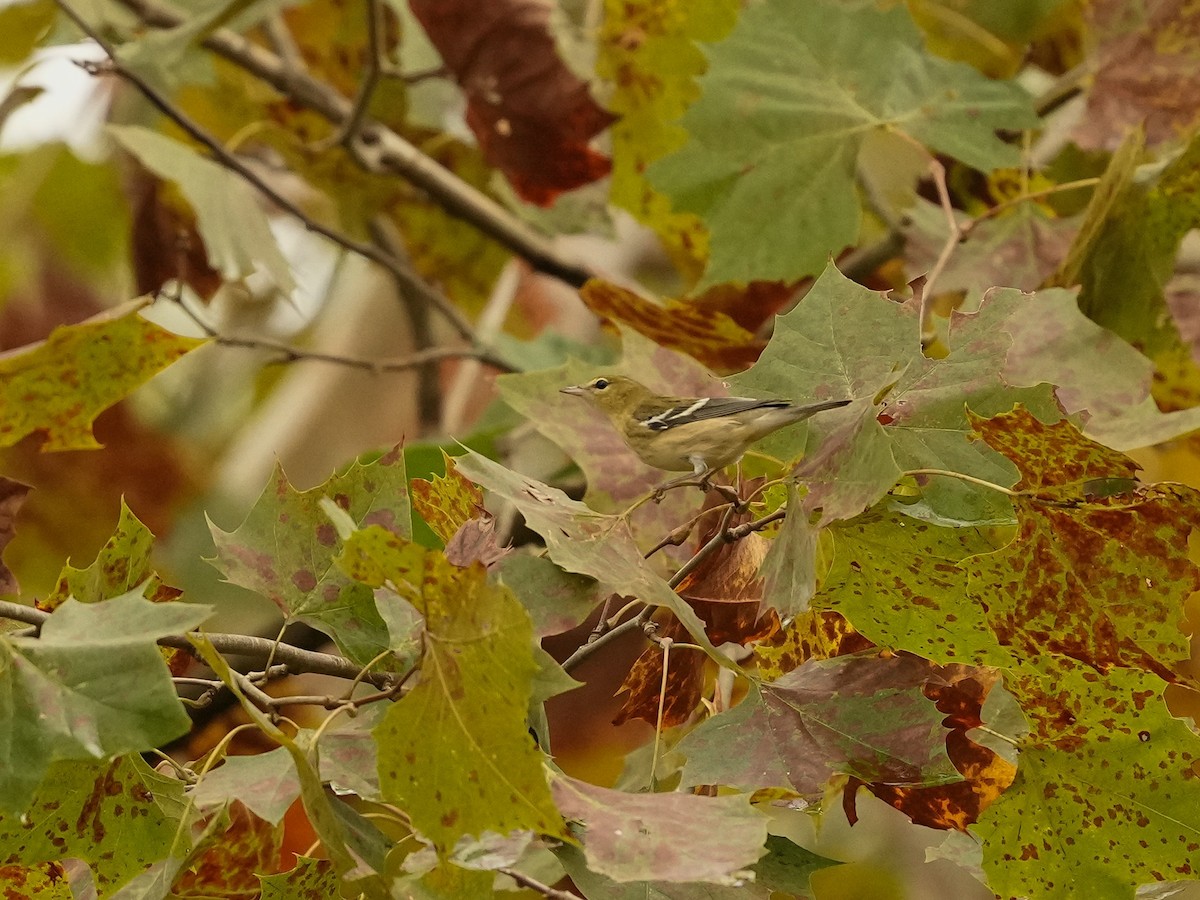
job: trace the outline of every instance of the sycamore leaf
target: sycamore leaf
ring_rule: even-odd
[[[1195,99],[1200,88],[1200,53],[1194,39],[1200,24],[1200,11],[1180,0],[1164,0],[1131,6],[1115,0],[1104,0],[1086,7],[1092,39],[1100,42],[1091,61],[1095,72],[1087,93],[1087,110],[1073,131],[1073,138],[1082,148],[1113,150],[1129,129],[1141,125],[1151,146],[1178,139],[1180,134],[1187,134],[1200,120],[1200,106]]]
[[[597,74],[613,84],[606,104],[621,117],[610,129],[613,151],[611,201],[659,234],[669,255],[689,282],[699,276],[707,259],[708,236],[697,216],[672,210],[670,201],[651,187],[645,176],[647,165],[686,144],[687,132],[677,121],[698,94],[697,79],[708,66],[697,41],[716,41],[726,36],[735,24],[741,5],[735,0],[607,0],[598,38]]]
[[[831,865],[838,865],[837,861],[818,856],[782,837],[768,835],[766,843],[766,853],[748,870],[754,875],[735,884],[707,883],[683,883],[660,881],[622,883],[589,869],[583,851],[571,846],[560,847],[554,852],[574,883],[589,900],[771,900],[779,895],[772,892],[783,891],[786,896],[809,900],[814,897],[808,881],[813,873]]]
[[[1039,672],[1014,676],[1009,685],[1032,724],[1032,733],[1021,742],[1016,780],[970,830],[982,842],[987,883],[998,895],[1041,897],[1073,895],[1132,898],[1137,884],[1196,877],[1195,861],[1200,850],[1200,783],[1194,774],[1200,743],[1192,728],[1169,713],[1161,698],[1162,682],[1151,674],[1117,668],[1106,675],[1062,657],[1042,657]]]
[[[442,555],[406,541],[375,525],[356,532],[347,540],[338,564],[352,577],[376,586],[386,582],[425,617],[420,681],[390,709],[374,731],[383,799],[403,808],[415,826],[442,853],[448,853],[462,837],[524,829],[559,838],[567,835],[545,782],[542,756],[530,739],[525,721],[537,667],[533,654],[533,634],[529,616],[506,588],[489,584],[483,566],[455,567]]]
[[[44,436],[43,451],[100,448],[92,432],[92,422],[101,413],[182,356],[207,342],[174,334],[137,315],[146,302],[139,299],[81,324],[57,327],[45,341],[0,354],[0,447],[11,446],[33,432]]]
[[[260,886],[257,872],[269,871],[277,867],[280,858],[283,829],[253,814],[243,802],[233,801],[229,806],[209,818],[206,828],[208,838],[188,860],[187,868],[171,886],[171,900],[210,900],[214,897],[238,898],[255,896]]]
[[[791,618],[778,632],[753,647],[758,674],[764,681],[773,682],[810,660],[830,659],[854,654],[873,648],[873,644],[859,633],[844,617],[835,612],[810,609]]]
[[[99,602],[126,593],[144,584],[141,595],[154,602],[169,602],[181,596],[182,591],[163,584],[150,567],[150,553],[154,536],[122,500],[118,523],[114,533],[100,550],[94,562],[85,569],[78,569],[68,564],[64,566],[53,592],[38,604],[40,609],[54,610],[71,597],[83,603]]]
[[[174,849],[184,811],[182,782],[155,772],[135,754],[106,762],[58,762],[50,766],[48,776],[34,795],[11,815],[0,815],[0,847],[4,847],[5,859],[27,866],[70,858],[81,859],[90,866],[101,897],[108,896]],[[35,757],[25,757],[18,764],[28,766]]]
[[[803,794],[819,793],[833,774],[849,775],[869,783],[928,785],[962,780],[947,758],[940,714],[920,689],[936,673],[928,662],[911,657],[854,656],[827,661],[809,661],[773,683],[755,685],[739,706],[706,720],[683,739],[678,748],[688,759],[683,774],[684,785],[719,784],[750,790],[773,787],[789,788]]]
[[[1190,655],[1180,624],[1181,609],[1191,592],[1200,589],[1200,571],[1188,556],[1188,537],[1200,524],[1200,492],[1181,485],[1155,485],[1133,489],[1134,462],[1103,446],[1087,441],[1067,422],[1047,427],[1021,408],[974,424],[984,440],[1011,458],[1022,472],[1021,486],[1037,494],[1017,498],[1018,532],[1013,541],[999,551],[972,557],[961,563],[968,575],[968,596],[985,608],[989,624],[1001,642],[1027,663],[1049,652],[1066,655],[1103,671],[1115,666],[1130,666],[1156,672],[1169,680]],[[1125,486],[1125,490],[1074,503],[1066,497],[1086,497],[1087,485],[1108,479]]]
[[[581,289],[580,296],[589,309],[601,317],[625,324],[661,347],[687,354],[716,372],[734,372],[745,368],[756,360],[763,347],[763,342],[719,309],[678,301],[668,301],[664,306],[654,303],[629,290],[608,282],[592,279]]]
[[[509,589],[522,604],[532,619],[536,637],[540,638],[568,631],[582,623],[604,598],[605,594],[594,579],[568,572],[545,557],[514,553],[501,561],[495,571],[497,579]]]
[[[609,159],[588,146],[588,142],[615,119],[593,101],[585,82],[573,73],[559,57],[549,27],[551,8],[537,0],[509,0],[480,7],[477,3],[455,0],[412,0],[410,7],[467,97],[467,120],[489,163],[504,172],[523,199],[546,206],[560,193],[594,181],[608,173]]]
[[[192,630],[211,614],[211,607],[189,604],[154,604],[135,591],[94,605],[68,601],[46,619],[38,638],[0,638],[0,697],[0,733],[7,735],[0,764],[0,810],[22,810],[53,760],[99,758],[147,750],[185,734],[191,723],[177,697],[167,669],[155,643],[160,636]]]
[[[299,781],[292,760],[286,749],[276,748],[268,752],[241,756],[230,756],[218,767],[205,774],[190,792],[190,797],[201,810],[219,807],[239,800],[258,817],[272,824],[279,824],[290,806],[300,795]]]
[[[336,530],[319,504],[327,496],[344,509],[356,525],[378,525],[406,538],[412,531],[403,454],[397,446],[372,464],[354,463],[349,470],[306,492],[294,489],[279,465],[246,520],[236,531],[226,532],[209,523],[218,553],[212,563],[230,582],[266,596],[289,618],[296,618],[330,635],[348,657],[364,665],[392,644],[370,588],[347,577],[333,564],[338,542]]]
[[[895,128],[934,150],[984,170],[1018,163],[1015,149],[998,140],[995,130],[1033,127],[1037,121],[1028,96],[1013,84],[988,80],[968,66],[933,57],[924,51],[919,33],[904,7],[877,8],[816,0],[800,4],[779,0],[767,0],[745,8],[731,37],[709,49],[710,69],[702,80],[703,94],[682,119],[690,139],[683,149],[649,166],[650,183],[670,196],[675,209],[701,215],[711,234],[712,252],[704,282],[787,280],[819,272],[831,255],[857,239],[861,213],[855,190],[855,167],[865,134]]]
[[[327,900],[338,895],[340,879],[332,862],[327,859],[315,859],[302,856],[295,856],[296,865],[291,870],[274,875],[258,875],[261,882],[261,900]]]
[[[964,830],[1013,783],[1016,766],[994,750],[976,742],[977,730],[986,723],[995,731],[997,723],[984,719],[984,705],[999,679],[996,669],[971,669],[955,666],[942,670],[945,677],[933,679],[926,683],[924,692],[945,716],[942,723],[947,729],[947,752],[955,768],[964,778],[960,781],[946,784],[914,787],[877,784],[865,785],[873,794],[907,815],[914,823],[931,828]],[[856,820],[853,808],[856,783],[854,779],[846,788],[844,801],[851,824]]]
[[[846,617],[863,636],[880,647],[912,653],[940,664],[955,662],[1003,666],[1013,661],[989,626],[986,607],[967,591],[966,574],[959,564],[967,557],[987,553],[994,548],[979,528],[950,528],[916,520],[894,509],[880,507],[846,522],[836,523],[829,529],[833,539],[832,566],[813,604],[814,609],[831,611]]]
[[[1021,294],[1002,294],[972,315],[954,315],[949,334],[950,353],[943,359],[926,358],[920,351],[918,311],[913,303],[897,303],[850,281],[830,265],[796,309],[778,318],[774,334],[755,367],[730,379],[739,394],[782,396],[801,402],[842,397],[858,398],[858,402],[781,431],[761,443],[765,450],[784,460],[794,459],[807,448],[796,476],[810,488],[801,508],[808,513],[821,509],[821,523],[850,518],[873,505],[893,486],[905,468],[942,468],[1008,487],[1017,479],[1013,465],[988,447],[972,440],[965,407],[984,413],[1004,411],[1020,400],[1051,421],[1061,415],[1047,388],[1009,388],[999,376],[1013,342],[1002,326],[1026,307]],[[1008,502],[997,492],[948,478],[938,478],[927,483],[922,496],[935,515],[951,520],[971,522],[1006,521],[1012,517]]]
[[[4,563],[2,557],[3,551],[15,536],[17,514],[32,487],[0,475],[0,596],[19,594],[19,587],[16,577]]]
[[[478,454],[470,451],[456,458],[456,465],[467,477],[515,505],[524,517],[527,525],[545,538],[549,557],[566,571],[592,576],[607,590],[620,595],[634,597],[649,605],[667,607],[680,620],[691,639],[721,665],[731,665],[728,658],[717,651],[705,633],[704,624],[690,607],[651,567],[636,544],[628,522],[620,517],[601,514],[582,503],[570,499],[562,491],[513,472]]]
[[[558,774],[552,783],[555,800],[564,815],[582,825],[582,843],[589,870],[620,882],[640,881],[732,883],[745,877],[744,872],[763,855],[769,818],[751,806],[749,795],[709,797],[683,793],[632,794],[596,786]]]
[[[73,900],[74,895],[64,866],[58,862],[48,862],[34,867],[28,867],[17,865],[0,865],[0,892],[6,892],[10,896],[25,898],[32,900]]]
[[[413,508],[437,536],[446,544],[467,523],[478,516],[484,510],[482,491],[454,468],[451,457],[442,451],[443,464],[446,472],[445,476],[436,476],[430,481],[413,478],[410,487]]]
[[[107,131],[153,173],[177,185],[195,211],[198,228],[208,254],[210,264],[228,281],[241,281],[260,269],[266,271],[281,292],[290,292],[295,285],[290,266],[276,242],[256,193],[242,178],[219,164],[202,156],[186,144],[141,127],[109,125]]]

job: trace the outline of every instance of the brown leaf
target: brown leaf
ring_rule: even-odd
[[[262,887],[258,875],[280,871],[280,848],[281,830],[250,812],[241,802],[236,801],[229,806],[230,825],[223,833],[218,834],[189,870],[183,873],[175,883],[172,896],[183,898],[205,898],[217,896],[231,900],[251,900],[258,897]]]
[[[1183,0],[1153,0],[1132,6],[1122,0],[1102,0],[1088,5],[1090,24],[1101,40],[1097,56],[1099,63],[1088,96],[1087,110],[1074,134],[1076,142],[1085,149],[1114,150],[1129,129],[1143,122],[1148,144],[1153,145],[1179,138],[1200,120],[1200,8]]]
[[[924,685],[924,692],[946,716],[942,723],[950,729],[946,739],[948,756],[965,781],[925,787],[907,787],[879,784],[864,784],[873,794],[907,815],[914,823],[932,828],[963,830],[977,821],[981,813],[1005,791],[1015,778],[1016,768],[1001,756],[967,737],[967,731],[982,725],[982,707],[988,693],[1000,679],[996,670],[949,666],[941,670],[946,678],[934,677]],[[857,788],[862,782],[852,779],[845,789],[843,804],[852,825],[855,820],[854,797]]]
[[[580,296],[594,313],[609,320],[625,324],[662,346],[690,356],[717,372],[728,373],[743,370],[756,361],[766,344],[719,308],[715,301],[707,305],[669,300],[659,305],[613,283],[592,279],[581,289]]]
[[[0,596],[18,594],[20,589],[16,577],[3,562],[2,557],[3,550],[16,534],[15,522],[17,514],[32,487],[0,475]]]
[[[453,564],[460,567],[466,567],[476,562],[482,563],[485,567],[490,568],[511,552],[511,548],[499,546],[495,532],[494,518],[486,512],[481,516],[464,523],[447,543],[444,551],[447,559]]]
[[[136,286],[138,294],[155,294],[171,280],[178,279],[189,286],[203,299],[210,299],[222,283],[221,274],[210,266],[206,249],[197,227],[195,214],[173,186],[165,183],[139,166],[131,191],[133,218],[130,246]]]
[[[616,119],[593,101],[586,83],[571,72],[558,55],[548,24],[552,6],[539,0],[508,0],[484,4],[461,0],[410,0],[410,7],[466,95],[468,106],[466,118],[489,163],[502,170],[523,199],[548,207],[558,194],[597,180],[609,173],[610,160],[588,146],[588,142]]]

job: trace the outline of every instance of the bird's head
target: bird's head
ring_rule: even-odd
[[[561,389],[562,393],[584,397],[606,412],[611,414],[634,408],[653,395],[651,391],[641,384],[627,377],[614,375],[607,375],[594,378],[587,382]]]

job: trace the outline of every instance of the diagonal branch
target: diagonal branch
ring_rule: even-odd
[[[66,0],[56,0],[57,5],[85,34],[99,45],[109,57],[111,63],[103,68],[90,63],[83,64],[85,69],[94,74],[108,71],[129,82],[152,104],[196,141],[205,146],[219,163],[245,180],[276,205],[302,222],[307,230],[322,235],[334,243],[383,267],[411,292],[438,310],[463,337],[474,342],[473,326],[448,299],[394,257],[373,244],[356,240],[315,220],[297,205],[274,189],[259,175],[202,128],[146,80],[119,61],[113,47],[90,26]]]
[[[226,655],[242,656],[259,661],[271,660],[275,663],[285,665],[291,674],[308,673],[328,675],[351,680],[366,680],[385,690],[391,686],[394,677],[386,673],[367,673],[364,677],[362,667],[348,659],[330,654],[313,651],[263,638],[238,634],[204,633],[219,652]],[[51,614],[29,606],[7,601],[0,601],[0,618],[22,622],[38,627],[42,626]],[[159,645],[191,651],[195,648],[184,634],[166,636],[158,640]]]
[[[371,172],[403,177],[421,189],[450,214],[465,220],[528,262],[536,270],[580,288],[593,274],[590,268],[564,256],[544,237],[482,192],[464,182],[385,125],[370,119],[362,123],[350,140],[352,156]],[[201,41],[201,45],[279,90],[297,104],[313,110],[339,127],[353,116],[354,104],[328,85],[287,65],[279,56],[226,29],[217,29]],[[185,18],[149,0],[116,0],[119,4],[136,14],[148,26],[165,30],[182,24]]]

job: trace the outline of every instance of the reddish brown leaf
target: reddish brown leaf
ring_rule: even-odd
[[[660,697],[664,689],[662,682],[663,668],[663,651],[660,646],[651,646],[635,661],[619,690],[628,693],[613,722],[618,725],[633,719],[641,719],[653,725],[657,723]],[[687,648],[670,653],[663,705],[662,727],[669,727],[686,722],[698,705],[702,696],[705,677],[704,656]],[[670,621],[659,628],[659,637],[679,641],[687,641],[687,632],[677,620],[671,617]]]
[[[1088,110],[1073,136],[1084,149],[1115,149],[1130,128],[1144,122],[1148,145],[1174,140],[1189,131],[1200,118],[1200,9],[1184,0],[1153,0],[1135,5],[1105,0],[1089,5],[1090,23],[1101,40],[1097,68],[1088,97]]]
[[[249,812],[241,802],[235,802],[229,807],[230,825],[224,832],[215,836],[213,842],[192,867],[177,880],[172,895],[181,898],[206,898],[218,896],[227,900],[253,900],[259,896],[262,887],[257,874],[268,874],[280,871],[279,861],[280,829]]]
[[[482,490],[463,476],[454,466],[451,458],[443,454],[446,476],[435,476],[432,481],[413,479],[410,486],[411,499],[414,508],[429,526],[444,542],[448,542],[470,521],[484,511]]]
[[[511,552],[511,548],[499,546],[495,532],[494,518],[489,514],[485,513],[480,517],[465,522],[447,543],[444,551],[447,559],[456,566],[465,567],[478,562],[489,568],[498,562]]]
[[[946,716],[942,723],[951,729],[947,735],[947,751],[953,764],[966,780],[949,784],[924,787],[906,787],[878,784],[864,785],[875,795],[910,817],[914,823],[933,828],[964,830],[978,819],[983,810],[998,798],[1012,782],[1016,772],[1015,766],[988,748],[967,738],[967,731],[983,724],[981,717],[983,702],[999,678],[994,670],[950,666],[943,670],[947,678],[933,678],[924,686],[924,692]],[[852,824],[855,818],[853,802],[858,783],[848,784],[844,796],[844,807]]]
[[[561,193],[599,179],[609,173],[610,160],[588,146],[588,142],[616,119],[590,97],[587,84],[572,73],[559,57],[548,25],[552,6],[539,0],[512,0],[483,4],[461,0],[410,0],[410,7],[466,95],[468,106],[466,118],[489,163],[502,170],[523,198],[546,207]]]
[[[195,214],[173,186],[165,183],[139,166],[139,174],[131,188],[133,213],[131,251],[136,286],[139,294],[156,294],[167,282],[177,279],[190,287],[201,297],[208,300],[222,284],[221,275],[209,263],[207,252],[197,227]]]
[[[14,595],[20,592],[16,577],[4,564],[2,558],[3,550],[15,535],[15,521],[17,513],[31,489],[29,486],[0,475],[0,595]]]
[[[626,289],[605,281],[591,280],[582,288],[580,295],[591,310],[600,316],[629,326],[661,346],[689,355],[715,371],[725,373],[743,370],[756,361],[765,343],[720,309],[716,299],[706,305],[670,300],[663,305],[656,304]]]

